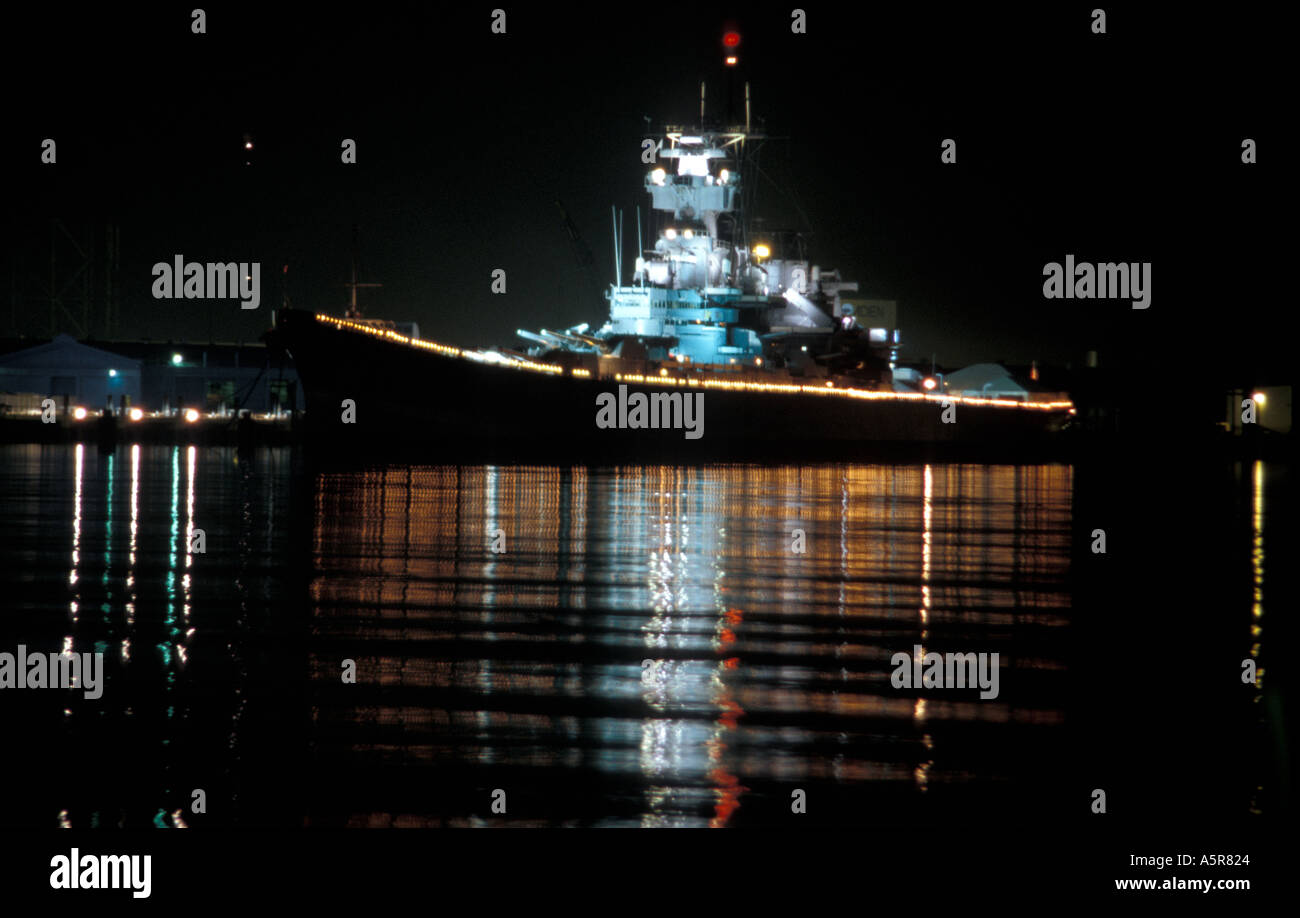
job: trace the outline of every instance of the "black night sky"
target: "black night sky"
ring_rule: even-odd
[[[84,852],[152,850],[178,904],[251,887],[335,896],[349,882],[374,902],[406,879],[422,897],[556,889],[567,907],[661,890],[732,904],[743,891],[827,899],[817,870],[847,884],[843,898],[909,876],[906,891],[1006,899],[1051,882],[1034,905],[1112,888],[1134,854],[1255,852],[1294,818],[1294,483],[1290,435],[1243,424],[1219,436],[1229,390],[1293,386],[1291,203],[1295,38],[1266,4],[948,3],[459,3],[70,5],[18,3],[4,13],[0,355],[65,332],[92,341],[257,342],[280,304],[343,316],[357,225],[364,315],[418,323],[423,337],[461,346],[522,346],[514,331],[604,323],[613,268],[611,205],[625,210],[624,266],[635,259],[635,208],[648,209],[641,139],[696,120],[701,79],[712,116],[749,81],[763,144],[754,218],[809,234],[811,261],[860,284],[859,296],[897,300],[904,363],[1044,365],[1080,409],[1042,456],[987,436],[965,463],[962,440],[907,443],[883,410],[824,444],[765,422],[761,400],[804,412],[805,387],[760,396],[710,390],[709,449],[732,450],[723,423],[737,418],[781,448],[724,463],[673,430],[630,465],[573,406],[597,384],[649,389],[657,378],[597,372],[518,399],[513,373],[325,330],[367,356],[359,394],[320,387],[306,413],[254,421],[223,380],[181,367],[199,401],[173,385],[161,416],[144,396],[88,419],[64,375],[59,425],[39,391],[8,421],[42,433],[0,455],[0,621],[32,630],[2,645],[116,647],[124,702],[102,717],[43,693],[13,729],[16,794],[0,822],[77,819]],[[512,825],[675,824],[673,808],[756,828],[751,848],[707,841],[668,867],[657,835],[637,857],[601,837],[575,858],[553,840],[411,844],[382,832],[343,842],[334,825],[495,825],[485,800],[509,786]],[[880,661],[914,640],[939,648],[1000,648],[1009,681],[1004,710],[896,701]],[[96,239],[119,227],[118,323],[105,324],[98,264],[89,328],[50,319],[51,236],[61,283],[77,266],[57,225]],[[192,262],[260,262],[262,302],[154,299],[151,267],[179,255]],[[1151,262],[1151,303],[1043,297],[1044,264]],[[168,844],[104,841],[98,826],[173,823],[196,786],[212,790],[213,811]],[[42,889],[61,839],[0,858],[0,889]],[[644,653],[672,664],[672,706],[645,687]],[[803,561],[785,554],[785,524],[825,536]],[[479,444],[467,434],[511,431],[527,415],[541,433]],[[1270,670],[1264,695],[1237,668],[1247,652]],[[646,752],[661,728],[685,778]],[[851,394],[839,388],[816,416],[828,431]],[[793,780],[819,793],[808,813],[789,809]],[[784,835],[795,812],[796,826],[854,828],[855,835]],[[743,33],[737,69],[723,67],[726,28]],[[372,668],[355,687],[331,668],[335,659]],[[405,444],[373,462],[372,430]],[[1094,788],[1111,792],[1111,816],[1087,810]],[[183,552],[197,522],[211,547]],[[1106,7],[1107,35],[1091,31],[1093,7]],[[343,139],[357,141],[357,165],[340,162]],[[807,35],[791,32],[792,7],[806,11]],[[193,7],[205,8],[207,34],[191,33]],[[57,141],[57,164],[41,163],[43,139]],[[940,162],[943,139],[957,141],[957,163]],[[485,547],[510,526],[510,554]],[[490,31],[496,6],[506,9],[507,34]],[[202,827],[271,827],[237,837]],[[319,375],[347,359],[331,344]],[[1243,139],[1256,141],[1258,163],[1242,163]],[[1267,804],[1246,817],[1244,789]],[[582,236],[575,247],[556,201]]]
[[[1237,14],[1229,24],[1191,8],[1155,16],[1111,8],[1105,37],[1090,33],[1090,7],[1014,8],[910,6],[905,14],[834,5],[807,6],[808,35],[791,34],[789,5],[728,9],[699,5],[509,6],[506,36],[490,34],[491,5],[266,9],[209,6],[207,35],[191,35],[189,7],[52,9],[11,20],[10,46],[38,43],[41,53],[7,58],[8,307],[0,316],[0,335],[48,336],[48,310],[34,293],[48,270],[48,218],[121,226],[120,338],[250,340],[265,330],[280,299],[279,266],[288,262],[292,305],[342,314],[355,223],[360,225],[362,278],[385,286],[362,294],[367,315],[418,321],[425,336],[461,344],[517,344],[514,329],[602,323],[608,311],[599,291],[612,280],[610,204],[626,208],[630,262],[634,207],[645,204],[638,141],[661,122],[692,122],[701,78],[716,112],[727,89],[719,38],[729,21],[743,32],[738,78],[751,81],[756,115],[775,136],[762,151],[758,211],[772,226],[811,230],[814,261],[861,283],[864,295],[898,299],[906,356],[956,366],[980,360],[1078,362],[1091,347],[1136,382],[1213,365],[1215,378],[1267,377],[1288,364],[1275,271],[1285,262],[1273,227],[1282,57],[1258,38],[1269,30]],[[150,266],[180,253],[196,261],[257,260],[263,264],[263,308],[241,313],[237,303],[152,300]],[[1045,301],[1041,266],[1068,253],[1086,261],[1152,261],[1152,306],[1142,313],[1122,301]],[[562,200],[596,259],[587,273],[562,227],[555,199]],[[58,165],[39,164],[40,141],[57,139]],[[1242,137],[1259,142],[1259,164],[1240,163]],[[358,141],[358,165],[340,163],[341,139]],[[940,164],[940,141],[957,139],[958,164]],[[490,272],[508,270],[508,294],[490,293]],[[246,167],[243,135],[256,143]]]

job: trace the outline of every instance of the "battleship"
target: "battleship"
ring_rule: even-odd
[[[594,459],[614,454],[752,452],[763,456],[782,448],[842,447],[860,453],[874,447],[959,446],[1025,449],[1050,443],[1069,424],[1075,408],[1064,394],[1030,393],[1015,398],[947,391],[943,378],[898,363],[901,336],[894,302],[858,297],[858,284],[812,262],[803,235],[761,231],[747,212],[747,183],[755,180],[753,150],[767,135],[751,129],[749,85],[745,84],[743,122],[707,123],[701,84],[700,121],[695,126],[669,125],[642,146],[652,158],[644,172],[650,246],[645,246],[640,208],[636,212],[637,256],[633,265],[623,265],[623,214],[612,212],[615,279],[606,292],[609,317],[598,329],[585,322],[559,330],[519,330],[519,348],[465,348],[420,337],[417,328],[360,316],[353,277],[351,305],[342,317],[293,309],[278,310],[268,340],[289,352],[305,388],[308,432],[335,445],[491,446],[514,452],[560,447]]]

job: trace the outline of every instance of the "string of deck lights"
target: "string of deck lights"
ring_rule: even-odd
[[[613,382],[654,385],[692,386],[722,390],[827,396],[873,400],[922,401],[939,404],[947,401],[956,404],[1053,410],[1074,409],[1072,401],[1066,400],[1036,402],[944,394],[916,393],[871,390],[836,386],[833,381],[827,381],[823,387],[790,383],[768,383],[673,376],[664,368],[657,377],[640,374],[614,374]],[[364,333],[395,342],[428,350],[441,354],[556,375],[564,372],[563,366],[523,361],[496,354],[488,359],[483,352],[473,352],[423,339],[414,339],[391,330],[317,313],[317,320],[345,329]],[[572,368],[573,377],[591,378],[591,372],[583,368]]]
[[[948,401],[958,404],[1030,408],[1045,410],[1073,409],[1072,401],[1025,402],[1009,399],[998,399],[956,395],[900,392],[858,389],[850,387],[836,387],[832,381],[827,381],[824,386],[754,382],[674,377],[670,375],[648,376],[637,374],[615,374],[614,381],[623,383],[697,386],[727,390],[845,397],[862,399],[927,401],[937,403]]]
[[[559,365],[535,363],[488,352],[469,351],[425,339],[417,339],[402,335],[394,331],[377,327],[363,323],[334,317],[322,314],[316,314],[316,319],[343,329],[358,331],[395,342],[428,350],[447,356],[458,357],[510,367],[554,374],[562,374],[564,368]]]

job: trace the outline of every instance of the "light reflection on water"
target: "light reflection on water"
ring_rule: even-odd
[[[109,456],[78,446],[0,446],[0,650],[104,652],[105,695],[90,702],[74,691],[4,693],[6,729],[26,742],[18,786],[0,822],[18,826],[790,825],[792,793],[805,790],[809,807],[798,824],[877,825],[984,818],[1032,820],[1074,808],[1071,757],[1121,730],[1114,749],[1159,752],[1162,733],[1143,739],[1180,701],[1130,703],[1125,681],[1105,678],[1128,646],[1197,648],[1234,639],[1260,664],[1255,721],[1265,750],[1282,735],[1279,702],[1262,689],[1282,682],[1263,668],[1281,632],[1268,622],[1269,559],[1286,555],[1266,511],[1287,480],[1265,462],[1238,464],[1240,527],[1202,556],[1166,522],[1167,548],[1151,569],[1150,546],[1087,590],[1098,567],[1070,574],[1093,523],[1072,521],[1074,493],[1098,495],[1097,482],[1071,466],[857,465],[573,468],[405,465],[359,471],[311,470],[292,452],[130,445]],[[895,690],[890,683],[893,653],[998,652],[1001,694],[982,702],[976,690]],[[1186,557],[1200,558],[1202,586],[1221,583],[1214,614],[1157,616],[1126,593],[1159,601],[1186,574]],[[1265,813],[1286,788],[1284,763],[1272,772],[1252,770],[1252,810]],[[1239,723],[1225,690],[1205,693],[1221,724]],[[1112,712],[1065,743],[1069,715]],[[191,811],[193,789],[206,791],[207,813]],[[343,660],[357,663],[356,684],[341,682]],[[496,789],[507,793],[506,815],[491,811]],[[1090,614],[1075,609],[1073,597],[1091,595]],[[1140,500],[1130,518],[1147,526]]]
[[[573,467],[403,466],[357,471],[298,471],[288,450],[264,450],[249,459],[223,448],[129,446],[108,457],[85,447],[3,447],[7,632],[36,649],[105,652],[105,698],[92,704],[71,693],[33,697],[25,715],[59,737],[32,765],[31,819],[85,826],[184,825],[195,786],[207,790],[211,824],[707,826],[782,823],[795,787],[808,793],[810,817],[845,822],[911,812],[926,798],[981,800],[991,788],[1016,786],[1056,767],[1044,758],[1063,722],[1072,475],[1070,466],[897,465]],[[900,691],[889,684],[893,653],[923,650],[1000,653],[1001,695],[981,702],[975,690]],[[99,749],[94,778],[77,765],[82,748]],[[492,813],[491,792],[507,791],[507,815]],[[356,661],[357,684],[342,683],[341,664]]]
[[[373,777],[399,769],[465,766],[455,773],[500,775],[465,794],[462,813],[372,812],[361,803],[320,821],[364,825],[474,824],[490,816],[489,790],[523,788],[530,805],[556,770],[569,773],[549,794],[563,797],[567,782],[594,781],[617,803],[575,822],[634,825],[724,825],[758,801],[769,811],[796,786],[872,784],[919,795],[937,784],[1006,783],[1033,766],[1021,760],[1036,731],[1059,729],[1063,626],[1069,622],[1068,572],[1072,473],[1068,466],[917,465],[769,467],[735,465],[692,468],[408,467],[319,475],[314,485],[311,673],[322,686],[338,681],[341,658],[356,660],[362,704],[334,690],[312,710],[330,764],[347,761]],[[1003,667],[1037,673],[1035,692],[1016,692],[1004,671],[1002,697],[987,702],[956,689],[948,696],[896,690],[889,684],[890,656],[920,643],[926,651],[1000,651]],[[507,811],[522,823],[566,821],[517,811]],[[1004,755],[990,754],[987,745],[1009,738]]]
[[[281,638],[280,625],[260,631],[246,627],[249,610],[259,610],[264,623],[285,607],[283,562],[288,535],[272,526],[276,507],[289,499],[288,455],[270,451],[241,469],[233,451],[180,446],[127,445],[110,455],[81,445],[0,447],[0,567],[5,573],[1,649],[12,654],[21,643],[31,653],[62,651],[104,654],[103,697],[90,702],[78,691],[7,693],[12,734],[33,737],[21,778],[26,789],[6,816],[10,824],[85,827],[184,826],[195,786],[224,801],[222,823],[237,823],[238,782],[230,777],[249,766],[240,746],[249,740],[239,721],[254,677],[268,694],[283,692],[284,662],[297,652],[289,641],[276,662],[253,673],[244,662]],[[206,544],[193,539],[201,528]]]

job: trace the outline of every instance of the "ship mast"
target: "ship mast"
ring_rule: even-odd
[[[357,288],[361,287],[374,288],[382,287],[382,283],[358,283],[358,228],[354,223],[353,230],[353,244],[351,281],[345,284],[350,290],[350,299],[348,308],[345,314],[346,318],[355,320],[363,318],[357,302]]]

